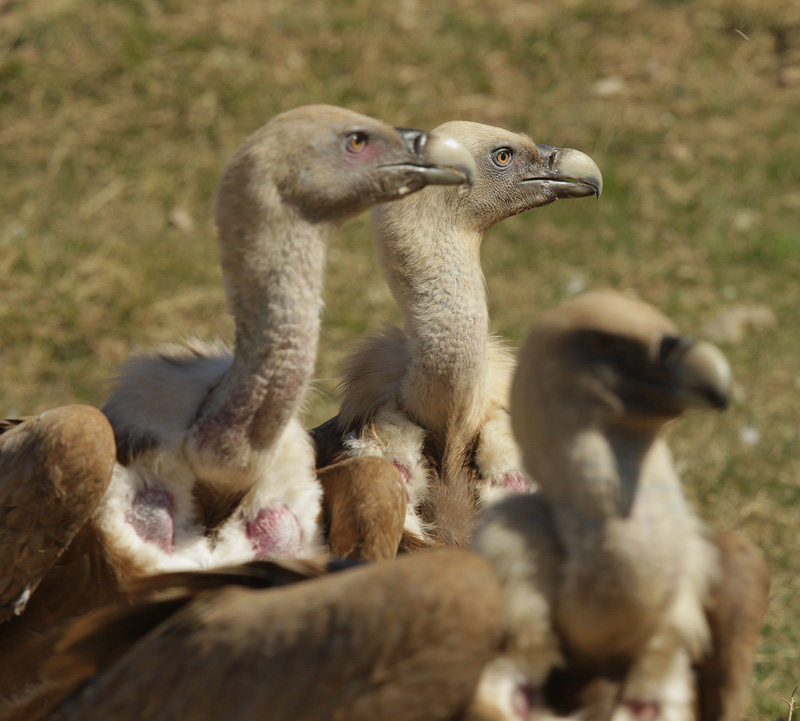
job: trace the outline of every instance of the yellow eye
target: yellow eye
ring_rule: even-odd
[[[355,132],[347,135],[346,146],[348,151],[354,153],[361,153],[366,146],[368,141],[367,134],[360,132]]]
[[[501,148],[493,152],[492,158],[495,164],[500,167],[506,167],[510,162],[513,155],[513,151],[508,148]]]

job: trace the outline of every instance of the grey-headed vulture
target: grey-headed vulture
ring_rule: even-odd
[[[282,113],[245,141],[225,168],[217,193],[216,218],[224,279],[236,330],[234,352],[195,341],[131,359],[122,369],[115,391],[103,409],[114,426],[119,462],[98,515],[100,528],[115,550],[145,572],[206,567],[256,558],[292,557],[321,551],[321,487],[316,475],[312,442],[296,417],[316,359],[324,259],[328,242],[344,222],[369,206],[406,196],[429,184],[466,182],[473,160],[456,142],[437,134],[395,128],[344,109],[327,106],[309,106]]]
[[[379,335],[366,339],[346,363],[340,414],[314,431],[320,467],[343,457],[378,456],[393,462],[403,474],[409,497],[404,544],[411,548],[433,544],[467,546],[480,505],[510,492],[527,492],[530,484],[521,469],[508,418],[508,390],[514,365],[512,356],[502,343],[490,336],[484,277],[480,261],[481,244],[487,229],[510,216],[566,198],[599,196],[602,188],[601,172],[589,157],[578,151],[538,145],[525,135],[471,122],[449,122],[436,129],[456,138],[472,152],[477,168],[474,184],[457,188],[429,188],[399,203],[383,205],[373,212],[374,241],[384,274],[404,316],[404,329],[389,328]]]

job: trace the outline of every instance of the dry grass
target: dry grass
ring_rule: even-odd
[[[800,7],[795,0],[682,2],[677,0],[564,1],[453,0],[433,5],[417,0],[388,4],[362,0],[250,3],[233,0],[0,0],[0,272],[6,280],[0,291],[0,414],[29,413],[76,400],[101,404],[116,364],[133,349],[189,335],[230,337],[210,220],[211,199],[218,172],[239,141],[278,111],[309,102],[332,102],[402,124],[429,127],[456,117],[525,130],[541,142],[576,147],[590,153],[603,169],[607,189],[601,202],[571,202],[512,219],[489,233],[484,254],[494,329],[519,343],[535,314],[579,287],[613,286],[636,293],[672,314],[688,332],[699,334],[719,311],[732,305],[764,303],[775,312],[777,327],[748,332],[740,342],[723,344],[735,368],[740,392],[729,414],[691,417],[672,433],[690,494],[711,524],[742,529],[765,549],[773,575],[771,606],[757,662],[751,718],[785,718],[783,701],[800,677],[798,501],[800,497],[800,327],[796,321],[800,302],[800,133]],[[321,390],[310,406],[309,423],[331,413],[337,363],[356,335],[397,316],[373,258],[364,221],[353,224],[331,250],[319,376]],[[169,224],[175,208],[187,213],[193,228]],[[753,446],[741,441],[742,428],[755,428],[761,439]]]

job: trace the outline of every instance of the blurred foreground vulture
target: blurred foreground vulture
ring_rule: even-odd
[[[401,469],[409,496],[405,544],[411,548],[429,543],[467,546],[480,503],[511,492],[527,492],[530,486],[521,469],[508,418],[508,392],[514,360],[503,344],[490,336],[484,279],[480,262],[481,241],[487,229],[510,216],[563,199],[601,195],[601,173],[591,158],[575,150],[538,145],[527,136],[472,122],[449,122],[436,129],[460,140],[471,152],[478,167],[474,184],[458,188],[429,188],[401,202],[382,206],[373,213],[374,238],[381,266],[405,319],[403,330],[392,327],[366,341],[347,362],[340,414],[312,432],[318,447],[318,465],[323,466],[345,456],[376,456],[388,459]]]
[[[0,512],[4,518],[0,621],[22,610],[33,592],[27,612],[1,625],[0,702],[37,680],[37,666],[47,654],[61,622],[90,608],[124,597],[128,581],[143,574],[312,552],[321,549],[321,485],[316,475],[312,442],[295,417],[315,362],[323,266],[327,243],[346,220],[374,204],[398,199],[430,184],[466,183],[474,166],[470,153],[443,135],[393,127],[335,106],[308,106],[282,113],[246,140],[225,168],[217,195],[216,218],[226,290],[236,325],[235,352],[195,341],[161,349],[157,355],[135,357],[126,364],[104,412],[114,429],[98,411],[57,410],[20,424],[0,437]],[[33,593],[40,582],[49,590]]]
[[[507,658],[537,687],[544,687],[546,702],[564,713],[585,705],[584,718],[609,718],[609,703],[616,719],[682,721],[696,718],[692,663],[703,661],[698,684],[703,719],[738,718],[766,601],[766,576],[757,553],[746,544],[730,552],[724,539],[714,544],[686,502],[664,436],[664,426],[690,408],[725,408],[732,388],[729,365],[716,347],[679,335],[674,325],[650,306],[614,293],[589,293],[542,316],[522,349],[512,391],[512,421],[526,467],[536,479],[539,489],[531,495],[508,498],[484,512],[473,546],[489,560],[504,586],[508,639]],[[619,683],[617,692],[597,703],[598,682]],[[730,699],[721,699],[735,677],[740,686]]]
[[[321,551],[320,513],[321,487],[316,475],[312,442],[296,417],[316,361],[324,259],[328,242],[344,222],[371,205],[403,197],[429,184],[460,184],[471,174],[472,158],[460,145],[442,135],[392,127],[351,111],[328,106],[307,106],[282,113],[246,140],[225,168],[217,194],[216,219],[226,291],[236,326],[234,351],[197,342],[162,348],[158,354],[132,358],[123,368],[116,389],[104,409],[114,428],[119,460],[98,516],[101,531],[115,553],[140,572],[206,567],[258,558],[291,557]]]

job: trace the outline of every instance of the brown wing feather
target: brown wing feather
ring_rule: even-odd
[[[0,419],[0,435],[16,427],[21,424],[34,419],[37,417],[31,416],[26,417],[17,417]]]
[[[116,604],[95,611],[77,619],[60,638],[52,656],[43,666],[42,675],[49,683],[58,686],[79,684],[111,665],[126,653],[143,637],[176,614],[195,598],[203,594],[231,587],[258,589],[275,588],[311,579],[328,573],[328,566],[324,559],[288,559],[279,561],[261,561],[203,572],[174,572],[139,578],[128,585],[132,596],[142,599],[133,607]],[[151,600],[154,594],[159,594],[162,598]]]
[[[323,490],[323,505],[328,544],[331,553],[341,558],[358,558],[368,560],[386,560],[394,558],[400,545],[405,517],[407,498],[401,474],[393,464],[380,458],[366,456],[347,459],[317,471]]]
[[[484,664],[498,652],[501,639],[502,598],[498,582],[485,561],[472,553],[444,550],[371,565],[278,589],[258,590],[235,587],[200,594],[159,625],[49,717],[49,721],[95,718],[171,720],[190,718],[196,721],[253,721],[257,718],[361,721],[402,717],[405,721],[453,719],[467,707]]]
[[[741,535],[733,532],[718,533],[714,540],[720,552],[722,574],[706,605],[706,613],[712,636],[712,649],[698,666],[698,700],[700,721],[737,721],[741,718],[749,688],[749,682],[761,627],[766,612],[769,587],[769,576],[763,556],[757,547]]]
[[[474,463],[475,451],[478,440],[477,434],[471,439],[462,438],[459,428],[448,430],[448,437],[440,444],[428,433],[423,451],[430,469],[428,492],[420,508],[421,517],[429,525],[431,538],[441,545],[464,548],[468,546],[477,521],[478,509],[477,484],[480,476]]]
[[[0,622],[22,612],[33,591],[95,509],[110,480],[115,454],[113,434],[108,422],[99,410],[85,406],[68,406],[21,422],[5,421],[5,431],[0,437]]]
[[[126,596],[120,590],[116,567],[110,564],[101,541],[90,521],[82,527],[66,550],[45,575],[23,614],[10,619],[0,627],[0,648],[4,649],[0,657],[0,700],[18,695],[23,689],[41,681],[41,667],[46,660],[52,656],[57,640],[69,624],[97,608],[124,600]],[[23,714],[20,718],[35,718]],[[0,712],[0,719],[6,716]]]

